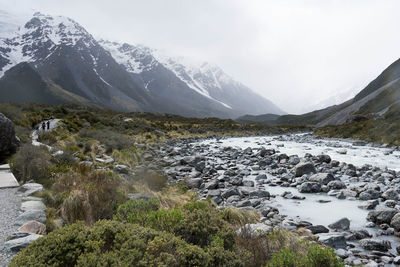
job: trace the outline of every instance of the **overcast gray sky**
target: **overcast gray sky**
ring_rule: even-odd
[[[287,112],[298,113],[314,108],[319,102],[333,103],[325,99],[338,95],[337,100],[361,90],[370,81],[400,56],[400,36],[399,32],[400,20],[400,1],[394,0],[278,0],[274,1],[262,0],[70,0],[0,0],[19,9],[31,8],[48,14],[69,16],[81,24],[90,32],[97,37],[136,44],[139,43],[167,51],[174,55],[181,55],[215,63],[236,79],[274,102]]]

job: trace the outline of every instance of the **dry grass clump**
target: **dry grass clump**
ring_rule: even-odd
[[[228,222],[232,225],[238,227],[244,226],[245,225],[249,223],[256,223],[260,220],[260,216],[256,211],[252,210],[244,210],[232,207],[226,207],[220,211],[223,219]]]
[[[106,171],[88,170],[84,170],[80,173],[66,174],[62,174],[55,183],[52,188],[55,200],[60,198],[64,199],[58,208],[60,216],[68,223],[72,223],[78,220],[83,220],[89,225],[100,219],[107,219],[112,218],[113,213],[118,205],[123,202],[125,198],[122,187],[122,182],[120,178],[111,173]]]

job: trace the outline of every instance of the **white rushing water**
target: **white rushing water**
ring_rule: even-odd
[[[366,164],[381,168],[388,168],[396,171],[400,171],[400,151],[395,151],[391,148],[374,147],[370,145],[362,146],[354,146],[351,141],[332,139],[311,139],[313,142],[304,142],[300,143],[295,141],[281,141],[279,136],[264,136],[262,137],[238,137],[222,139],[219,141],[219,145],[224,147],[229,146],[244,149],[248,147],[255,148],[263,147],[268,148],[272,148],[288,155],[297,155],[302,158],[307,152],[313,155],[324,154],[328,154],[333,160],[337,160],[343,162],[350,163],[356,166],[360,167]],[[205,144],[211,144],[216,142],[214,139],[204,141]],[[346,149],[348,153],[344,154],[339,153],[340,149]],[[296,134],[300,136],[305,134]]]
[[[307,153],[314,155],[325,154],[329,155],[332,159],[351,164],[360,167],[366,164],[383,169],[388,168],[396,171],[400,171],[400,152],[391,148],[375,147],[371,145],[359,146],[354,146],[352,140],[326,139],[316,139],[306,134],[307,138],[300,138],[303,134],[297,134],[287,138],[283,138],[279,136],[245,137],[226,138],[218,140],[212,139],[203,141],[202,143],[208,145],[213,149],[219,149],[222,147],[233,147],[243,149],[250,148],[258,148],[262,147],[275,149],[279,153],[284,153],[288,155],[297,155],[302,158]],[[326,226],[344,217],[348,218],[351,222],[350,229],[353,230],[366,229],[375,237],[378,228],[364,228],[367,222],[366,218],[369,211],[357,207],[364,201],[349,198],[345,199],[339,199],[333,196],[329,196],[325,193],[311,194],[307,194],[299,193],[297,188],[264,185],[262,186],[276,198],[271,198],[272,205],[276,207],[282,215],[286,215],[291,218],[308,221],[316,225],[320,224]],[[399,243],[399,239],[394,236],[379,236],[379,239],[391,240],[393,246],[390,252],[395,252],[395,248]],[[286,191],[290,191],[293,195],[306,197],[304,200],[285,199],[280,195]],[[269,179],[277,179],[274,176],[263,171],[252,171],[252,174],[243,179],[255,181],[255,176],[259,173],[266,173]],[[339,153],[339,151],[345,149],[347,154]]]

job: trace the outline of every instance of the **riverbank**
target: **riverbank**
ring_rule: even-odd
[[[178,183],[183,183],[197,190],[202,198],[211,198],[221,207],[233,206],[243,209],[254,209],[263,215],[263,227],[268,228],[278,227],[294,231],[305,228],[327,245],[334,247],[338,255],[349,265],[370,264],[370,266],[396,263],[400,261],[396,249],[400,243],[396,236],[399,229],[397,221],[399,210],[398,186],[400,173],[384,166],[399,166],[399,157],[397,149],[369,146],[365,143],[336,140],[316,139],[309,135],[288,135],[269,138],[252,137],[248,138],[227,138],[192,142],[188,139],[182,143],[172,143],[166,150],[169,157],[168,165],[165,170],[172,180]],[[355,164],[336,160],[352,159]],[[328,227],[338,221],[339,227]],[[294,143],[301,147],[292,147]]]

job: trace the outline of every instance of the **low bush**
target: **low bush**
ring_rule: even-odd
[[[232,253],[226,253],[220,250],[204,250],[197,246],[191,245],[180,239],[170,234],[132,224],[113,221],[99,221],[91,227],[86,226],[82,223],[78,223],[58,229],[47,235],[33,242],[19,253],[10,263],[10,267],[21,266],[144,266],[243,266],[239,258]]]
[[[181,208],[176,208],[169,210],[159,208],[157,200],[153,199],[148,201],[144,200],[130,200],[119,207],[114,218],[117,220],[138,224],[142,226],[149,227],[158,230],[166,230],[180,236],[187,242],[204,248],[211,247],[217,243],[225,249],[231,250],[234,248],[235,236],[234,231],[227,222],[223,220],[221,215],[215,207],[208,201],[200,201],[186,204]]]
[[[306,251],[303,255],[301,253],[289,248],[283,249],[277,253],[273,255],[272,259],[267,263],[267,267],[283,267],[281,266],[290,267],[322,267],[320,266],[329,267],[345,267],[344,262],[335,255],[332,248],[325,248],[315,244],[308,247]]]

